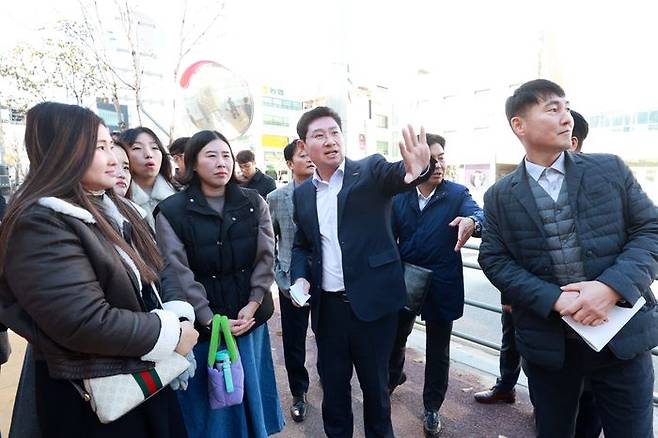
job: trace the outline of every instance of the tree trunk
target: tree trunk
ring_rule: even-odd
[[[112,89],[112,100],[115,110],[116,115],[117,113],[117,124],[120,131],[124,131],[127,127],[125,122],[123,119],[123,114],[121,110],[121,107],[117,91],[115,86],[113,91]]]

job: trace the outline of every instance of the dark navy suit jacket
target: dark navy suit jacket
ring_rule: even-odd
[[[458,228],[447,225],[458,216],[467,217],[473,215],[482,223],[484,219],[482,210],[473,199],[465,186],[444,180],[437,188],[421,213],[419,206],[418,197],[416,190],[397,195],[393,201],[393,216],[392,220],[394,236],[398,239],[399,250],[403,261],[433,270],[431,285],[421,313],[423,320],[453,321],[463,316],[464,296],[464,283],[461,253],[453,251],[457,241]]]
[[[411,189],[432,174],[434,167],[433,162],[423,176],[410,184],[404,184],[405,172],[403,162],[389,163],[380,155],[373,155],[358,161],[346,159],[344,176],[342,188],[338,195],[338,236],[341,248],[344,282],[351,307],[357,318],[364,321],[374,321],[403,307],[406,301],[406,293],[400,256],[391,230],[391,212],[392,198],[395,194]],[[311,283],[312,328],[316,331],[322,282],[322,252],[316,204],[316,189],[310,178],[294,191],[294,217],[297,228],[292,252],[291,279],[293,284],[299,278],[304,278]]]

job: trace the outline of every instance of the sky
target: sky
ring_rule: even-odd
[[[265,1],[225,0],[224,13],[212,38],[196,49],[186,61],[211,58],[250,78],[312,87],[349,65],[353,79],[384,85],[396,84],[403,87],[416,78],[419,69],[431,72],[436,94],[442,90],[477,89],[479,84],[504,83],[523,65],[533,65],[541,35],[549,35],[560,66],[560,78],[572,99],[582,103],[580,107],[609,108],[656,102],[658,90],[654,85],[658,70],[654,47],[658,37],[658,29],[651,21],[655,15],[652,3],[635,0],[621,2],[501,0],[497,1],[432,1],[408,0],[397,2],[335,0],[330,2],[291,0]],[[79,12],[78,0],[22,0],[5,7],[0,17],[0,50],[10,47],[19,39],[38,40],[40,26],[56,17],[74,18]],[[163,9],[160,1],[140,0],[140,8],[163,27],[162,44],[171,54],[177,38],[176,21],[180,15],[182,0]],[[207,0],[189,0],[190,14],[200,21],[220,3]]]

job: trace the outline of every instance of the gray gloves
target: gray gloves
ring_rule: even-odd
[[[173,390],[186,390],[188,386],[188,380],[193,377],[194,377],[197,364],[193,352],[189,352],[186,358],[190,364],[190,365],[185,371],[171,382],[170,385]]]

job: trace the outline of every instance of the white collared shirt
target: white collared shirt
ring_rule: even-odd
[[[526,171],[551,197],[555,201],[557,201],[565,175],[565,154],[563,151],[549,168],[528,161],[527,158],[524,159]]]
[[[436,190],[436,186],[426,198],[421,192],[417,185],[416,186],[417,195],[418,195],[419,208],[421,212],[423,211],[430,199],[434,194]]]
[[[322,289],[326,291],[340,291],[345,290],[342,263],[342,252],[338,237],[337,196],[342,188],[344,175],[345,161],[344,159],[327,182],[322,180],[316,168],[311,181],[316,188],[316,203],[322,250]]]

